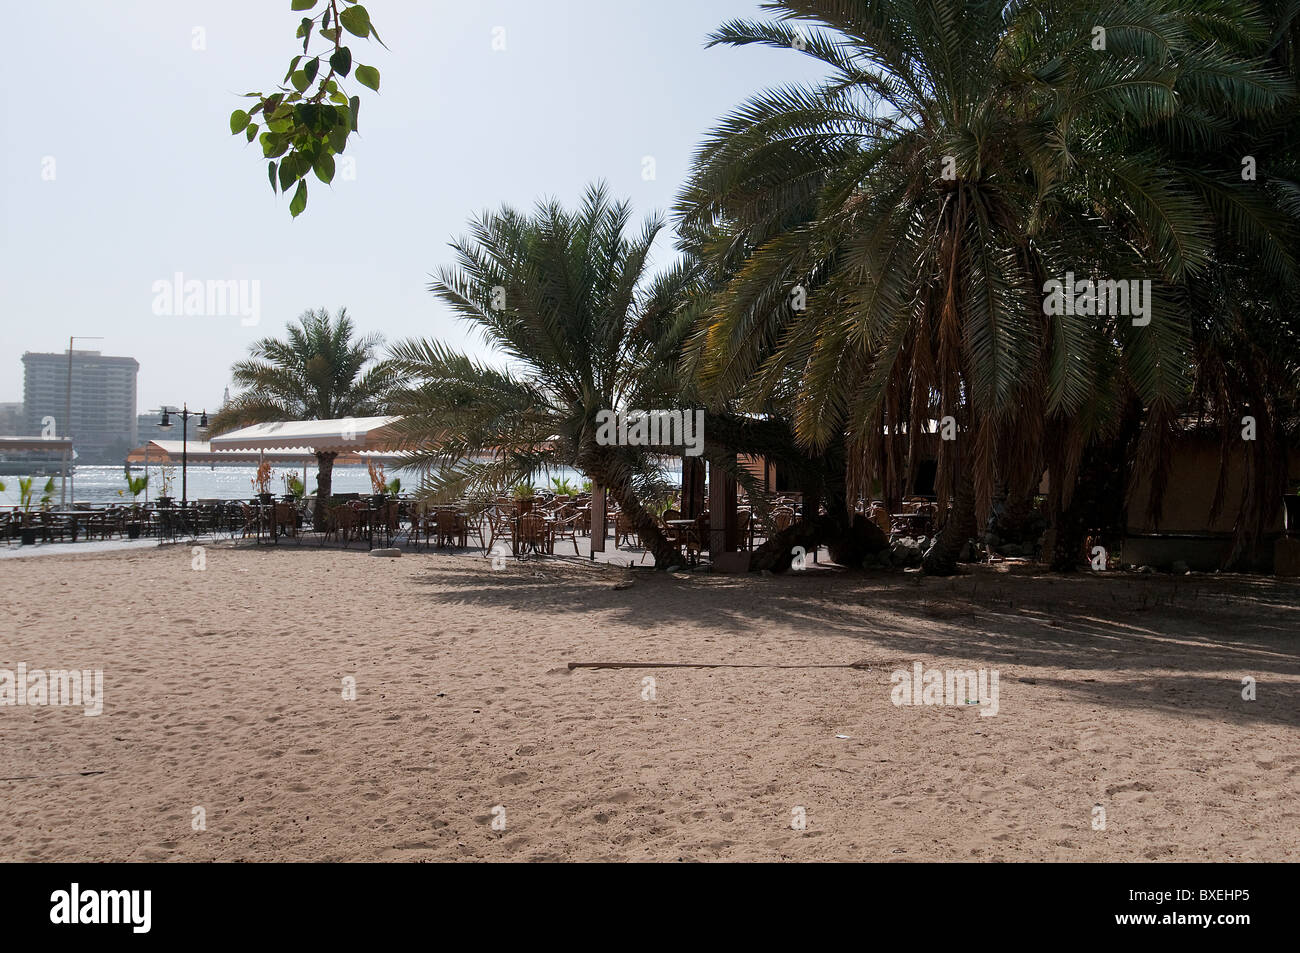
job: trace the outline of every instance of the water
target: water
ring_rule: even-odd
[[[250,499],[255,492],[251,482],[257,470],[255,465],[192,465],[188,467],[188,499]],[[102,503],[130,502],[122,466],[77,466],[75,470],[75,485],[71,486],[77,502]],[[335,493],[372,493],[367,467],[361,465],[336,465],[333,470],[332,488]],[[0,495],[0,504],[19,504],[18,476],[1,476],[0,480],[7,488]],[[292,473],[303,479],[303,468],[274,467],[270,488],[277,496],[285,491],[282,476]],[[419,481],[416,473],[389,467],[385,470],[387,479],[400,478],[405,492],[415,489]],[[148,499],[155,500],[161,492],[158,466],[152,464],[148,469],[149,478]],[[551,474],[566,479],[577,488],[585,479],[575,470],[563,468]],[[316,486],[316,466],[309,463],[305,483],[310,493]],[[181,496],[181,471],[177,464],[171,496],[179,500]],[[35,479],[33,504],[39,499],[46,477],[39,476]],[[57,506],[61,498],[60,479],[55,475],[53,499]],[[549,485],[551,475],[541,475],[533,482],[539,488]],[[134,466],[132,472],[137,477],[144,472],[143,466]]]

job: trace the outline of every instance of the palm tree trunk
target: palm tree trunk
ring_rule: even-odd
[[[618,503],[623,513],[633,523],[642,544],[655,558],[655,570],[664,570],[672,566],[681,566],[684,558],[679,548],[666,538],[655,515],[643,507],[634,494],[624,487],[610,486],[609,493]]]
[[[964,469],[958,479],[954,502],[943,528],[936,538],[934,544],[924,558],[923,571],[929,575],[953,575],[957,573],[957,564],[962,548],[975,532],[975,496],[973,474]]]
[[[326,527],[326,517],[328,512],[329,502],[332,495],[332,471],[337,452],[319,451],[315,455],[318,462],[318,468],[316,502],[313,517],[313,528],[318,531],[323,531]]]

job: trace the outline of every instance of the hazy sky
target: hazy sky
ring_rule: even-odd
[[[348,141],[356,178],[326,187],[310,176],[308,211],[291,221],[285,197],[272,195],[258,146],[229,135],[228,114],[249,103],[240,94],[275,87],[295,50],[296,14],[287,0],[117,0],[9,5],[4,63],[4,243],[0,277],[4,347],[0,355],[0,401],[21,400],[23,351],[63,351],[71,334],[103,336],[103,341],[76,344],[138,359],[140,411],[165,403],[215,407],[228,380],[228,368],[256,337],[275,333],[307,307],[347,307],[361,330],[382,332],[389,341],[415,335],[441,338],[481,353],[479,338],[427,292],[428,273],[452,259],[447,245],[473,213],[505,202],[527,208],[544,195],[572,204],[589,181],[607,179],[615,195],[632,199],[637,215],[669,209],[695,146],[714,121],[759,88],[820,76],[815,63],[792,50],[704,48],[705,35],[727,18],[760,14],[755,0],[370,0],[366,7],[389,49],[351,37],[354,59],[381,69],[380,94],[349,84],[362,98],[359,134]],[[156,316],[153,284],[178,272],[187,279],[260,281],[260,324],[246,327],[238,316]],[[645,156],[654,158],[654,180],[642,178]],[[505,51],[493,50],[494,35],[505,39]]]

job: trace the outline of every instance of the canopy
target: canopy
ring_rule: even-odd
[[[259,461],[259,451],[233,452],[213,452],[210,443],[206,441],[190,441],[184,448],[181,440],[152,440],[130,451],[127,457],[127,463],[160,463],[179,462],[184,454],[191,463],[234,463],[240,461]],[[310,450],[292,450],[271,453],[266,456],[273,462],[301,464],[314,461],[314,456]]]
[[[391,426],[402,418],[396,416],[378,416],[327,420],[287,421],[258,424],[212,438],[210,444],[212,451],[308,449],[315,451],[348,452],[398,450],[398,437]]]

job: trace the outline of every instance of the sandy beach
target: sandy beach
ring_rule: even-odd
[[[355,551],[208,545],[200,572],[189,547],[0,562],[0,668],[103,669],[103,714],[88,717],[75,707],[0,706],[0,779],[0,813],[0,861],[529,860],[1126,860],[1300,860],[1300,585],[1268,578],[1212,575],[1028,577],[994,566],[948,581],[898,573],[850,574],[817,569],[775,577],[653,573],[514,559],[497,572],[483,558],[417,554],[386,560]],[[890,674],[923,666],[999,671],[999,713],[987,718],[976,705],[895,706]],[[568,669],[573,662],[715,663],[755,668]],[[1244,676],[1256,679],[1257,700],[1242,700]],[[344,700],[345,678],[355,678],[356,700]]]

